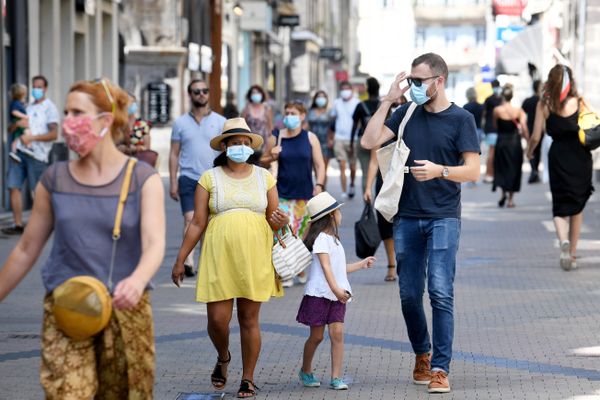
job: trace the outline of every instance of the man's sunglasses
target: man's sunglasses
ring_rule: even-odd
[[[113,96],[112,96],[107,83],[105,79],[101,78],[100,78],[90,81],[95,84],[101,84],[103,87],[112,108],[112,112],[114,115],[116,108],[116,103],[114,100]]]
[[[207,95],[209,93],[209,89],[207,88],[203,89],[192,89],[191,92],[193,95],[197,95],[202,94]]]
[[[423,82],[430,79],[439,77],[439,75],[435,76],[433,76],[425,78],[417,78],[411,77],[407,78],[407,82],[409,86],[415,85],[413,86],[420,87],[423,83]]]

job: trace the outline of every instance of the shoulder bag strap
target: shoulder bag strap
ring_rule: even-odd
[[[412,115],[417,106],[417,104],[413,102],[409,105],[409,106],[407,111],[399,127],[398,132],[397,147],[401,141],[403,137],[405,127]]]
[[[111,293],[113,285],[112,278],[114,268],[114,264],[116,252],[116,245],[121,236],[121,225],[124,208],[129,192],[133,168],[137,161],[137,159],[130,157],[128,161],[124,178],[121,187],[114,223],[112,234],[113,243],[108,280],[108,288]]]

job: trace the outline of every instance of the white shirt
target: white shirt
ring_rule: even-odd
[[[48,125],[52,123],[59,124],[60,120],[57,108],[52,101],[48,99],[44,99],[41,103],[30,103],[27,108],[27,114],[29,118],[29,129],[32,136],[46,135],[49,131]],[[32,141],[27,148],[20,140],[17,144],[18,149],[30,155],[37,160],[48,163],[49,158],[49,154],[52,147],[52,141]]]
[[[334,102],[332,109],[331,114],[335,119],[335,139],[340,140],[345,140],[350,141],[353,124],[353,116],[356,106],[361,102],[355,97],[350,98],[347,102],[340,98],[337,98]]]
[[[322,232],[318,236],[313,245],[312,257],[313,258],[308,280],[305,286],[305,295],[317,297],[323,297],[336,302],[338,299],[331,290],[327,281],[322,267],[317,254],[329,254],[331,269],[337,286],[352,293],[347,274],[347,269],[345,253],[342,245],[335,237]]]

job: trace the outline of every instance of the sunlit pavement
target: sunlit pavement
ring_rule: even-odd
[[[438,397],[452,399],[600,399],[600,310],[600,210],[597,196],[592,199],[586,210],[577,270],[566,273],[559,268],[559,252],[550,220],[551,212],[547,184],[524,185],[516,196],[514,209],[497,208],[498,193],[492,193],[489,185],[479,184],[473,188],[463,187],[463,212],[461,245],[455,286],[456,310],[454,353],[450,377],[453,392]],[[285,291],[287,296],[265,303],[261,312],[263,348],[254,378],[260,389],[259,398],[282,399],[410,399],[430,398],[424,387],[411,384],[413,357],[400,312],[397,283],[384,283],[386,259],[380,246],[376,268],[352,274],[350,278],[356,295],[346,314],[346,349],[343,374],[350,385],[350,391],[337,392],[327,389],[330,367],[329,345],[326,340],[316,354],[315,368],[324,385],[319,389],[301,387],[297,379],[307,328],[296,323],[295,318],[303,290],[299,285]],[[168,246],[165,261],[155,280],[154,305],[157,363],[155,399],[176,399],[179,393],[212,392],[209,377],[217,357],[206,334],[206,306],[194,303],[194,283],[188,279],[180,290],[170,283],[170,269],[181,240],[181,220],[178,204],[168,199]],[[38,264],[21,285],[0,306],[0,399],[36,399],[44,397],[39,384],[39,334],[43,293]],[[354,261],[353,225],[362,210],[362,201],[357,197],[344,205],[341,235],[349,259]],[[241,376],[238,326],[234,316],[231,339],[232,357],[226,391],[228,399],[235,396]],[[0,250],[3,260],[16,242],[16,238],[2,237],[0,241]],[[333,194],[339,196],[339,179],[333,176],[330,187]],[[46,247],[42,260],[49,254]]]

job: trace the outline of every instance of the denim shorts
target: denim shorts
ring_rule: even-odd
[[[33,192],[43,173],[46,169],[48,165],[47,163],[40,161],[22,152],[18,151],[17,153],[21,160],[20,164],[13,159],[9,159],[8,167],[7,186],[10,189],[21,189],[26,179],[28,181],[29,189]]]
[[[486,134],[485,141],[488,146],[495,146],[497,141],[498,135],[497,133],[491,132]]]
[[[194,211],[194,206],[195,190],[198,185],[197,181],[191,178],[184,176],[179,176],[178,181],[178,189],[182,214],[189,212]]]
[[[333,301],[326,298],[305,295],[303,298],[296,318],[297,322],[313,327],[326,325],[337,322],[343,323],[346,309],[346,304],[344,304],[339,301]]]

